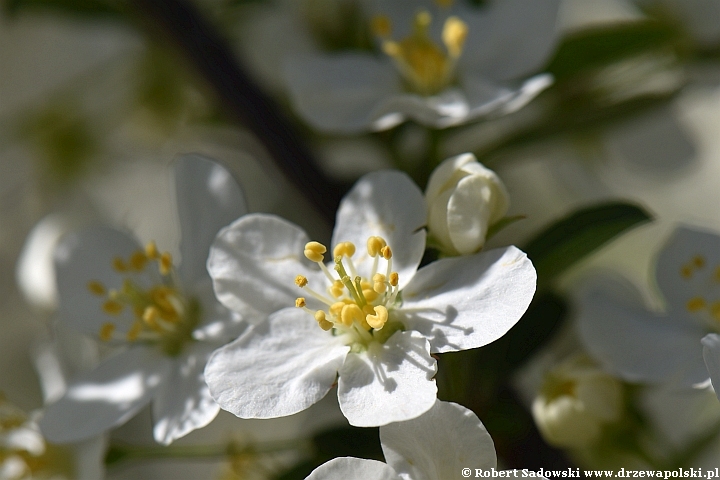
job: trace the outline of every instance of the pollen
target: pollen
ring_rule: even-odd
[[[381,253],[384,259],[389,260],[391,257],[392,259],[392,251],[390,247],[386,245],[381,249]]]
[[[148,259],[144,251],[138,251],[134,252],[131,256],[129,260],[129,264],[131,268],[137,271],[142,271],[145,267],[147,265]]]
[[[396,272],[392,272],[390,275],[390,277],[389,282],[391,286],[396,287],[397,287],[399,280],[399,274]]]
[[[347,304],[343,306],[340,317],[342,322],[345,326],[352,326],[355,321],[361,322],[365,319],[365,315],[363,313],[361,309],[358,305],[353,303],[354,304]]]
[[[378,273],[373,276],[373,287],[374,291],[380,294],[384,293],[387,289],[386,276],[380,273]]]
[[[150,259],[155,260],[159,258],[160,254],[154,241],[153,241],[146,243],[145,250],[145,255]]]
[[[120,257],[114,257],[112,265],[113,267],[117,272],[122,273],[127,272],[129,269],[124,260]]]
[[[102,325],[98,334],[100,339],[103,341],[108,341],[111,339],[116,328],[114,323],[107,322]]]
[[[317,321],[319,325],[323,330],[327,331],[333,328],[333,323],[327,320],[325,312],[319,309],[314,315],[315,320]]]
[[[686,309],[690,312],[695,312],[699,311],[703,309],[707,306],[706,301],[701,297],[693,297],[688,301],[686,305]]]
[[[101,282],[97,281],[90,281],[87,285],[88,290],[94,295],[101,296],[105,296],[107,291],[105,287]]]
[[[308,284],[308,280],[305,276],[301,275],[297,275],[295,279],[295,284],[300,287],[304,287]]]
[[[687,265],[685,265],[681,267],[680,272],[681,277],[685,279],[689,279],[692,277],[693,271],[692,267]]]
[[[304,254],[310,261],[317,262],[322,262],[324,259],[324,253],[328,250],[325,246],[320,243],[315,241],[311,241],[305,245]]]
[[[172,268],[172,257],[169,252],[165,252],[160,255],[159,261],[159,270],[162,275],[168,275]]]
[[[367,315],[365,319],[370,326],[375,329],[380,329],[384,326],[388,319],[388,313],[387,309],[383,306],[375,306],[374,309],[375,315]]]
[[[704,267],[705,263],[705,258],[699,255],[697,255],[692,259],[692,263],[694,267],[699,269]]]
[[[468,32],[467,24],[458,18],[453,16],[448,18],[445,23],[443,28],[442,37],[444,43],[450,56],[455,59],[459,58],[462,52]]]
[[[298,308],[302,308],[306,306],[306,299],[302,297],[298,297],[295,302],[295,306]]]

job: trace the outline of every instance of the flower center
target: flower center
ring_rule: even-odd
[[[369,278],[358,275],[352,259],[357,247],[351,242],[341,242],[333,250],[335,275],[331,272],[323,262],[327,247],[317,242],[306,243],[304,254],[310,260],[318,264],[328,280],[328,284],[323,291],[316,291],[309,287],[308,279],[300,274],[296,277],[295,284],[311,296],[326,305],[326,309],[313,311],[307,307],[305,297],[299,297],[296,301],[296,307],[303,309],[312,315],[322,329],[340,335],[349,335],[350,341],[354,348],[363,348],[372,342],[383,342],[403,326],[395,322],[389,322],[390,311],[399,300],[398,273],[392,270],[392,249],[382,237],[372,236],[367,239],[367,252],[374,261]],[[385,265],[384,273],[380,272],[381,260]]]
[[[430,13],[425,10],[421,10],[414,16],[411,35],[399,41],[391,40],[392,26],[389,18],[385,16],[375,16],[372,21],[372,29],[376,36],[382,39],[382,49],[384,53],[391,57],[396,67],[402,76],[410,90],[423,95],[432,95],[440,92],[454,80],[456,63],[461,54],[468,32],[467,24],[455,16],[448,17],[444,24],[441,37],[444,49],[431,38],[429,31],[432,20]]]
[[[200,316],[200,307],[197,301],[184,295],[178,285],[171,255],[167,252],[160,253],[154,242],[150,242],[145,249],[136,251],[126,260],[119,257],[115,258],[112,266],[114,270],[126,276],[120,290],[109,290],[100,282],[93,280],[88,283],[88,288],[91,293],[106,299],[102,305],[103,313],[116,318],[130,311],[133,320],[126,332],[119,332],[116,320],[105,322],[98,333],[101,341],[120,340],[131,342],[140,341],[159,344],[164,352],[172,357],[179,354],[185,344],[192,339],[192,332],[199,322]],[[149,268],[155,264],[160,278],[159,283],[144,288],[137,280],[137,275],[147,273]]]
[[[708,327],[715,331],[720,332],[720,300],[716,299],[714,300],[708,299],[701,295],[697,295],[688,300],[684,308],[689,312],[700,316]],[[688,281],[697,275],[703,275],[708,276],[707,281],[708,284],[715,287],[720,286],[720,264],[710,271],[707,267],[705,258],[700,255],[695,255],[680,267],[680,275],[684,280]]]
[[[25,413],[7,401],[0,392],[0,472],[8,476],[2,478],[21,479],[29,478],[38,479],[61,479],[74,477],[74,471],[72,457],[65,448],[46,443],[39,432],[31,426]]]

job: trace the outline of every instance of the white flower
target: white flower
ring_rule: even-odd
[[[552,78],[547,73],[522,80],[542,67],[554,49],[557,33],[556,28],[557,0],[512,0],[494,1],[480,7],[471,7],[460,2],[435,2],[446,6],[433,5],[426,1],[384,0],[372,3],[368,10],[375,15],[371,20],[371,28],[379,40],[382,52],[353,52],[295,55],[286,62],[285,75],[295,107],[301,116],[316,129],[331,132],[348,133],[391,128],[409,119],[437,128],[457,125],[482,116],[508,113],[519,109],[552,83]],[[437,12],[439,18],[432,18],[430,11]]]
[[[92,371],[78,375],[61,398],[49,406],[40,422],[41,431],[49,440],[62,443],[88,438],[124,422],[152,400],[155,439],[164,445],[210,422],[220,410],[210,396],[203,377],[205,362],[214,349],[238,335],[243,327],[240,318],[217,303],[212,292],[211,283],[204,266],[210,244],[219,228],[245,212],[244,201],[239,187],[224,168],[199,156],[184,156],[175,165],[176,192],[181,234],[180,248],[182,264],[176,269],[169,253],[160,253],[152,241],[144,250],[127,234],[105,227],[97,227],[67,235],[58,244],[55,255],[60,307],[59,320],[112,344],[125,345],[125,350],[107,359]]]
[[[706,334],[720,332],[720,237],[715,234],[688,227],[678,227],[658,255],[655,272],[656,282],[666,302],[665,313],[648,312],[633,287],[619,281],[600,280],[586,289],[580,300],[579,325],[581,336],[592,354],[614,373],[630,382],[671,383],[687,387],[707,384],[709,378],[703,357],[701,340]],[[706,341],[707,356],[712,361],[713,341],[711,336]]]
[[[431,174],[425,194],[427,205],[429,210],[428,227],[429,234],[437,241],[446,253],[466,255],[479,251],[484,245],[489,226],[503,218],[509,208],[509,196],[504,185],[497,175],[478,162],[473,154],[467,153],[450,158],[441,163]]]
[[[341,479],[350,480],[380,479],[385,480],[442,480],[461,477],[463,470],[470,469],[474,477],[476,469],[489,472],[497,467],[497,459],[493,441],[482,423],[473,412],[455,403],[436,401],[431,409],[417,418],[380,427],[380,441],[387,464],[374,460],[360,459],[352,457],[336,458],[318,467],[308,476],[307,480]]]
[[[72,479],[85,480],[96,480],[103,477],[104,440],[100,438],[96,438],[72,445],[54,445],[46,442],[32,418],[0,396],[0,478],[7,480],[68,480]]]
[[[219,301],[247,318],[268,317],[267,321],[218,351],[209,360],[205,375],[213,397],[223,408],[243,418],[265,418],[289,415],[305,409],[325,396],[337,379],[340,408],[352,425],[375,426],[416,417],[431,408],[436,398],[436,363],[430,354],[480,347],[502,336],[524,313],[535,291],[536,272],[524,253],[514,247],[492,250],[471,256],[443,259],[416,271],[425,250],[425,206],[421,191],[404,173],[384,170],[364,176],[341,202],[332,241],[333,268],[324,265],[325,246],[310,240],[301,229],[273,215],[247,215],[219,233],[207,263]]]
[[[622,387],[620,382],[600,369],[589,359],[583,356],[575,356],[559,364],[546,374],[541,390],[532,405],[532,414],[539,429],[548,443],[561,447],[577,448],[586,446],[599,438],[603,425],[619,419],[622,412]]]

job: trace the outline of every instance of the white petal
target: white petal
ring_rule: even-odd
[[[432,353],[440,353],[480,347],[500,338],[521,318],[533,297],[536,285],[536,272],[530,261],[523,252],[512,246],[504,249],[495,249],[469,256],[441,259],[419,270],[412,282],[402,292],[403,303],[402,309],[392,311],[407,328],[418,331],[429,339]]]
[[[401,480],[401,477],[396,474],[391,467],[381,462],[374,460],[362,459],[351,457],[340,457],[329,461],[318,467],[305,479],[308,480]]]
[[[628,292],[635,289],[628,282],[604,285],[596,278],[597,284],[585,289],[579,301],[578,310],[578,324],[581,337],[590,352],[615,374],[630,382],[652,382],[675,383],[689,387],[708,378],[702,357],[699,341],[703,334],[701,329],[687,317],[673,317],[651,313],[641,306],[631,301]],[[622,287],[622,293],[614,292]]]
[[[220,408],[211,397],[209,389],[205,382],[203,372],[208,359],[214,350],[214,346],[206,343],[195,343],[187,346],[187,352],[174,359],[172,366],[165,381],[153,400],[154,437],[157,442],[166,445],[196,429],[204,427],[215,418]]]
[[[466,96],[469,107],[467,120],[475,119],[492,114],[507,114],[518,110],[527,104],[543,91],[553,84],[554,78],[548,74],[540,74],[532,77],[520,83],[512,83],[498,84],[490,81],[486,78],[466,73],[461,80],[463,91]]]
[[[239,339],[218,350],[211,356],[205,371],[205,378],[213,397],[222,408],[242,418],[272,418],[294,414],[307,408],[324,397],[334,383],[337,373],[349,349],[338,337],[322,330],[312,316],[301,310],[293,307],[275,313],[265,322],[254,327]]]
[[[228,225],[247,212],[246,203],[241,189],[228,170],[216,162],[196,154],[188,154],[177,159],[174,167],[176,196],[181,232],[180,248],[182,261],[180,269],[183,278],[188,284],[206,275],[206,263],[210,246],[220,229]]]
[[[717,286],[715,271],[720,265],[720,236],[699,229],[687,227],[678,227],[667,241],[658,256],[656,270],[656,280],[661,291],[667,302],[669,313],[687,313],[687,302],[694,297],[702,297],[709,303],[716,301],[717,297],[713,298],[713,293]],[[702,262],[702,266],[696,265],[694,261]]]
[[[121,289],[125,276],[112,269],[113,259],[120,257],[126,260],[131,254],[139,249],[137,242],[125,233],[106,227],[96,227],[65,235],[58,244],[55,251],[55,264],[60,305],[59,315],[62,320],[87,333],[97,335],[102,325],[109,321],[127,326],[118,330],[124,332],[131,324],[134,318],[133,314],[127,309],[120,316],[110,316],[103,311],[102,306],[108,297],[94,295],[88,289],[88,282],[99,281],[108,289]],[[133,275],[133,280],[143,283],[150,281],[140,275]]]
[[[385,170],[364,175],[343,199],[338,210],[332,245],[348,240],[356,244],[357,250],[353,260],[361,275],[369,277],[372,261],[367,252],[367,239],[371,236],[382,236],[392,249],[393,270],[398,272],[400,289],[407,284],[415,273],[424,253],[426,232],[422,229],[426,221],[425,201],[419,188],[405,173]]]
[[[543,67],[552,53],[559,37],[559,32],[556,26],[559,0],[505,0],[498,2],[493,2],[479,9],[466,9],[461,18],[468,24],[468,35],[460,62],[459,68],[468,71],[473,71],[495,80],[509,80],[536,72]]]
[[[468,176],[459,182],[448,203],[447,217],[448,229],[451,238],[452,244],[459,253],[465,255],[477,252],[484,244],[490,221],[491,211],[492,189],[485,178],[478,176]]]
[[[319,270],[313,272],[303,254],[305,245],[309,240],[306,234],[298,227],[278,217],[261,214],[246,215],[227,227],[221,230],[212,246],[207,265],[217,297],[225,306],[241,314],[246,321],[257,323],[271,313],[292,305],[301,292],[294,282],[296,275],[303,274],[310,280],[310,286],[327,284]]]
[[[421,124],[437,128],[444,128],[464,123],[470,119],[471,105],[463,90],[455,88],[450,88],[432,96],[423,96],[412,93],[395,93],[386,97],[377,109],[378,115],[392,118],[393,112],[399,120],[396,124],[407,117]],[[380,125],[375,125],[375,130],[381,130],[389,126],[380,129]]]
[[[102,436],[82,442],[74,444],[73,448],[75,455],[75,470],[78,480],[95,480],[101,478],[105,478],[105,468],[104,459],[107,446],[106,437]]]
[[[94,370],[82,375],[71,384],[63,397],[46,409],[39,423],[42,432],[49,441],[59,443],[73,442],[88,439],[125,422],[150,401],[164,381],[170,367],[169,359],[153,349],[142,346],[138,346],[109,358],[102,363]]]
[[[438,400],[429,411],[414,419],[380,427],[380,437],[384,455],[388,464],[404,478],[435,480],[441,480],[459,477],[459,473],[465,468],[489,470],[497,467],[497,459],[493,441],[482,423],[472,411],[460,405]]]
[[[222,344],[227,343],[237,338],[247,327],[248,323],[244,322],[240,314],[229,309],[218,302],[213,289],[211,279],[208,277],[200,282],[195,284],[192,293],[201,306],[201,322],[198,326],[192,333],[192,337],[196,340],[206,342],[213,342],[217,344]]]
[[[713,387],[720,400],[720,335],[716,334],[709,334],[702,339],[703,349],[703,356],[712,381]]]
[[[380,108],[384,100],[400,90],[399,77],[390,62],[368,54],[346,53],[332,56],[302,56],[289,59],[285,66],[285,75],[294,105],[300,115],[313,127],[322,131],[334,133],[357,133],[370,129],[372,124],[379,121],[389,112]],[[400,122],[382,125],[388,129]]]
[[[366,352],[348,354],[339,372],[338,395],[341,410],[351,425],[363,427],[378,426],[417,417],[433,406],[437,393],[437,389],[434,378],[437,368],[436,361],[429,355],[429,346],[426,339],[416,332],[397,332],[383,344],[372,343]]]

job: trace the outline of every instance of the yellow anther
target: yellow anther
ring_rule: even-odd
[[[304,255],[310,260],[314,262],[323,262],[324,258],[323,254],[327,251],[326,247],[318,242],[314,241],[310,241],[305,246]]]
[[[355,254],[356,249],[355,245],[351,242],[341,242],[334,248],[333,253],[334,257],[343,256],[351,257]]]
[[[319,310],[315,313],[314,317],[318,323],[321,328],[326,331],[327,331],[333,328],[333,323],[327,320],[326,316],[324,311]]]
[[[304,287],[308,284],[308,280],[305,276],[301,275],[297,275],[295,279],[295,284],[299,287]]]
[[[388,312],[386,307],[380,305],[374,307],[375,315],[367,315],[366,318],[367,323],[374,329],[380,329],[384,326],[388,319]]]
[[[381,253],[384,259],[389,260],[391,257],[392,259],[392,251],[390,247],[386,245],[381,249]]]
[[[113,323],[107,322],[101,326],[99,333],[99,338],[103,341],[108,341],[111,339],[116,327]]]
[[[391,286],[395,287],[398,285],[399,279],[399,274],[396,272],[392,272],[390,275],[389,282]]]
[[[100,282],[98,281],[90,281],[87,285],[88,290],[93,294],[99,296],[104,296],[106,293],[106,289],[104,285]]]
[[[692,260],[692,264],[697,268],[703,268],[705,264],[705,258],[699,255],[696,255]]]
[[[414,27],[416,30],[416,32],[420,32],[425,33],[432,21],[432,17],[430,13],[426,10],[420,10],[416,15],[414,21]]]
[[[128,271],[128,267],[123,259],[119,257],[115,257],[113,260],[112,265],[114,269],[118,272],[126,272]]]
[[[378,236],[370,236],[367,241],[367,247],[368,253],[371,257],[375,257],[380,254],[382,248],[386,246],[386,243],[384,239]]]
[[[342,309],[349,304],[343,301],[339,301],[341,302],[336,302],[330,306],[329,310],[330,314],[334,317],[338,317],[341,315]]]
[[[138,250],[132,254],[129,260],[129,264],[131,268],[137,271],[142,271],[145,267],[147,263],[148,259],[144,251]]]
[[[683,278],[688,279],[692,277],[693,271],[692,267],[687,265],[684,266],[680,268],[680,274]]]
[[[295,302],[295,306],[298,308],[302,308],[306,306],[306,299],[303,297],[298,297]]]
[[[152,242],[147,243],[145,247],[145,254],[147,258],[155,260],[155,259],[159,258],[160,255],[156,245],[154,241],[150,241]]]
[[[128,341],[134,341],[137,339],[143,328],[143,324],[141,322],[137,321],[135,321],[127,333],[126,337]]]
[[[158,326],[157,321],[160,316],[160,310],[155,306],[147,306],[142,313],[142,317],[143,321],[147,323],[151,328],[157,328]]]
[[[703,298],[699,297],[693,297],[688,301],[686,305],[686,309],[690,312],[696,312],[705,308],[706,306],[706,302]]]
[[[384,293],[387,289],[386,276],[380,273],[376,273],[373,277],[373,290],[380,294]]]
[[[343,324],[347,326],[351,326],[354,322],[354,321],[361,322],[364,320],[365,316],[360,308],[357,304],[352,303],[344,305],[341,311],[340,319]]]
[[[714,320],[720,322],[720,302],[713,302],[711,305],[710,309],[710,313]]]
[[[450,55],[454,60],[460,57],[468,32],[467,24],[458,18],[453,16],[447,19],[444,25],[442,35],[442,39]]]
[[[374,35],[383,38],[389,37],[392,32],[392,23],[389,17],[384,15],[377,15],[372,18],[371,23],[371,30]]]
[[[329,287],[329,291],[331,295],[335,298],[338,298],[342,296],[345,288],[344,284],[339,280],[335,280],[331,286]]]
[[[108,300],[103,304],[102,308],[105,313],[112,315],[117,315],[121,313],[123,309],[123,304],[117,301],[113,300]]]
[[[373,302],[378,297],[378,293],[374,291],[375,290],[368,288],[366,288],[362,290],[364,298],[365,298],[367,302]]]
[[[170,273],[172,266],[172,257],[169,252],[165,252],[161,254],[159,261],[159,270],[162,275],[166,275]]]

